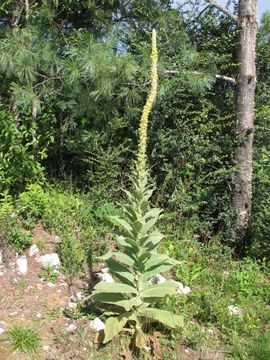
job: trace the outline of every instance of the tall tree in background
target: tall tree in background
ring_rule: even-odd
[[[252,161],[254,130],[254,114],[255,98],[256,76],[256,35],[257,31],[256,4],[256,0],[240,0],[238,11],[238,24],[240,32],[240,36],[238,58],[240,63],[237,84],[236,134],[239,143],[235,155],[235,162],[237,169],[235,180],[235,185],[233,195],[233,206],[237,215],[237,231],[240,236],[238,246],[240,253],[245,247],[249,240],[249,234],[251,214],[252,188],[252,174],[253,170]]]
[[[238,7],[238,16],[234,15],[227,9],[214,0],[206,0],[210,5],[215,7],[231,17],[236,21],[239,32],[238,58],[239,64],[239,70],[237,78],[236,122],[236,129],[235,129],[237,145],[234,158],[236,168],[236,172],[232,197],[233,208],[237,216],[236,231],[238,235],[238,241],[237,250],[240,254],[249,243],[250,231],[251,208],[252,198],[252,174],[253,170],[252,161],[254,130],[254,116],[255,98],[256,76],[256,33],[257,33],[256,0],[239,0]]]

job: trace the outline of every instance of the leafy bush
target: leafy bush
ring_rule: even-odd
[[[10,216],[11,216],[14,210],[13,204],[13,200],[11,196],[12,195],[9,195],[8,191],[4,191],[1,195],[0,193],[0,221],[5,219]]]
[[[17,193],[25,188],[26,184],[30,182],[43,180],[43,168],[41,165],[40,160],[46,156],[46,152],[45,149],[40,149],[39,144],[40,140],[40,135],[37,135],[35,127],[32,123],[31,119],[25,119],[20,122],[16,121],[11,114],[7,111],[0,109],[0,120],[1,124],[0,139],[0,192],[7,190]]]
[[[3,232],[3,234],[4,242],[10,246],[17,252],[19,253],[19,254],[23,252],[31,245],[32,241],[32,236],[27,233],[23,232],[18,226],[13,223],[6,223],[5,225],[6,227]]]
[[[48,206],[49,202],[48,196],[41,186],[42,185],[36,184],[32,184],[27,186],[26,191],[22,192],[19,196],[17,203],[17,211],[19,216],[23,219],[34,223],[41,219],[44,215]]]
[[[61,262],[62,269],[63,273],[69,277],[69,278],[73,278],[82,274],[84,268],[86,257],[82,244],[73,236],[69,235],[65,235],[57,247]]]

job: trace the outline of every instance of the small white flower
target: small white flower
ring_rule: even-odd
[[[161,284],[165,282],[166,282],[166,278],[159,274],[157,274],[153,276],[148,280],[148,283],[151,285]]]
[[[176,291],[178,294],[182,294],[181,293],[185,295],[187,295],[191,290],[192,289],[188,286],[184,286],[181,282],[178,282],[178,287]]]
[[[229,310],[229,314],[232,315],[241,315],[242,313],[242,309],[236,306],[232,305],[231,305],[226,308]]]
[[[89,325],[91,329],[96,331],[100,331],[105,329],[105,325],[104,322],[97,317],[97,318],[93,319],[95,320],[90,321]]]

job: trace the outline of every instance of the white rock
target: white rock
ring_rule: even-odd
[[[0,335],[4,333],[5,331],[5,330],[1,325],[0,327]]]
[[[47,345],[43,345],[42,347],[44,351],[49,351],[50,347]]]
[[[50,253],[52,254],[47,254],[39,257],[37,261],[44,267],[52,266],[57,267],[61,266],[60,265],[60,261],[57,253]]]
[[[101,272],[104,273],[108,273],[109,272],[109,268],[105,267],[106,268],[101,269]]]
[[[78,305],[74,302],[70,301],[68,304],[68,308],[73,309],[71,308],[76,308],[77,306]]]
[[[242,309],[236,306],[232,305],[231,305],[226,308],[229,310],[229,314],[232,315],[241,315],[242,313]]]
[[[46,284],[48,285],[47,286],[52,288],[56,286],[56,285],[50,282]]]
[[[166,280],[166,278],[159,274],[157,274],[153,276],[148,280],[148,283],[151,285],[161,284],[165,282]]]
[[[20,274],[26,274],[27,272],[27,260],[26,256],[21,256],[16,259],[16,263],[17,269]]]
[[[185,295],[187,295],[191,290],[192,289],[188,286],[184,286],[181,282],[178,282],[178,287],[176,291],[178,294],[182,294],[181,293]]]
[[[81,292],[77,292],[76,294],[76,298],[80,301],[83,300],[83,293]]]
[[[35,244],[31,245],[31,246],[29,250],[29,253],[30,257],[36,256],[39,252],[39,249],[37,245]]]
[[[4,250],[0,249],[0,264],[4,263],[3,262],[3,251]]]
[[[66,331],[67,332],[74,332],[77,328],[75,324],[71,324],[67,326]]]
[[[101,273],[97,273],[97,278],[101,281],[103,281],[109,283],[114,283],[114,280],[110,274],[105,272],[106,273],[99,272]]]
[[[104,322],[97,317],[93,320],[89,322],[89,325],[91,329],[96,331],[100,331],[105,329],[105,325]]]

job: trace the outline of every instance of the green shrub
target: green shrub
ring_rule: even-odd
[[[65,235],[57,247],[58,251],[60,257],[62,270],[65,275],[72,279],[82,274],[85,265],[86,255],[83,248],[81,243],[73,236],[69,235]]]
[[[19,124],[9,112],[0,108],[0,121],[1,125],[0,138],[0,192],[8,190],[16,194],[24,189],[27,183],[35,181],[42,181],[44,177],[43,168],[41,165],[40,160],[46,156],[46,147],[41,146],[42,141],[41,136],[36,133],[36,124],[33,123],[31,117],[22,119]]]
[[[8,191],[4,191],[1,195],[0,193],[0,221],[6,219],[6,218],[11,216],[14,211],[13,202],[11,195],[9,195]]]
[[[40,185],[36,183],[37,184],[32,184],[27,186],[26,191],[22,192],[19,196],[17,203],[17,211],[20,217],[24,220],[26,220],[31,223],[32,222],[34,223],[41,219],[45,213],[49,203],[48,195],[46,193]]]
[[[32,241],[32,236],[27,233],[23,232],[18,226],[13,224],[14,223],[9,223],[4,225],[8,227],[6,227],[3,232],[4,242],[10,246],[17,252],[20,254],[23,252],[31,245]]]

